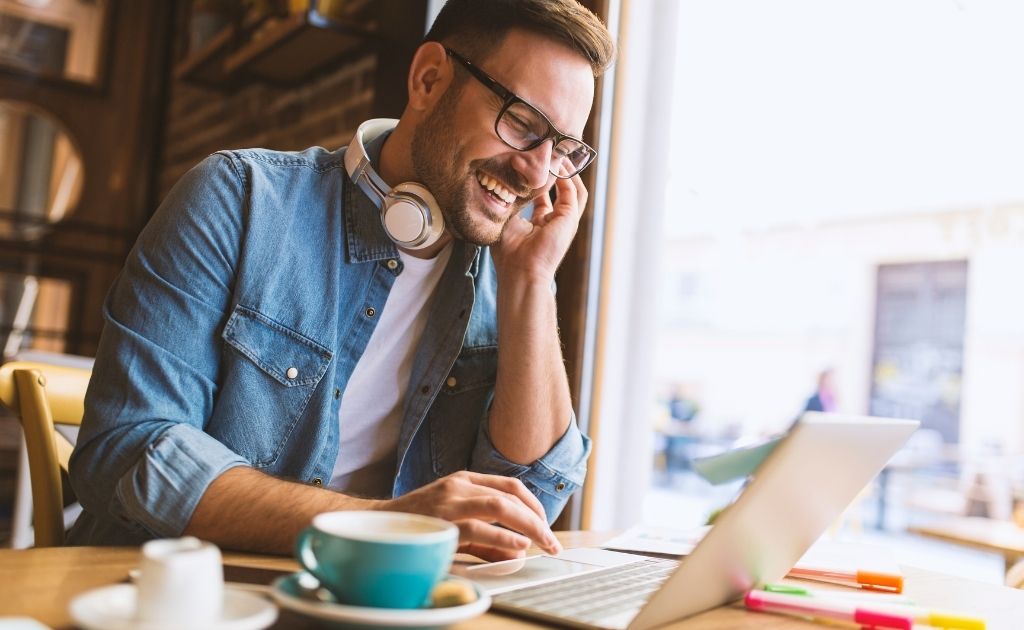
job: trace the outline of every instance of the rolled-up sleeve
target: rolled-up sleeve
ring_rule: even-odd
[[[471,469],[478,472],[519,478],[542,503],[549,523],[553,522],[564,508],[569,498],[584,483],[587,467],[587,461],[591,448],[591,440],[578,429],[574,413],[567,430],[548,452],[530,465],[518,464],[507,459],[496,449],[489,434],[488,420],[482,421],[472,457]]]
[[[221,346],[218,337],[226,320],[245,221],[245,182],[241,170],[225,155],[212,155],[181,179],[144,229],[103,305],[105,322],[89,387],[81,432],[70,462],[70,481],[83,507],[97,519],[116,522],[128,531],[153,536],[174,536],[182,533],[207,486],[227,469],[249,463],[203,431],[215,405]]]

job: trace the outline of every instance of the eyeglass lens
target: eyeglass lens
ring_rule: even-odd
[[[502,140],[514,148],[521,150],[528,150],[535,147],[548,137],[551,130],[548,122],[539,111],[524,102],[515,101],[503,110],[497,122],[496,129]],[[570,138],[563,138],[553,147],[550,171],[559,178],[570,178],[588,165],[593,156],[593,152],[587,145]]]

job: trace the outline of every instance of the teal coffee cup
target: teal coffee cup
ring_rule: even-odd
[[[311,525],[301,532],[296,541],[296,555],[300,564],[334,594],[340,603],[359,606],[412,609],[424,606],[433,587],[448,571],[458,544],[458,528],[451,523],[437,518],[405,513],[370,511],[340,511],[318,514]]]

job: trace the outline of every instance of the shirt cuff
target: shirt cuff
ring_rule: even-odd
[[[530,465],[518,464],[507,459],[495,448],[489,434],[489,421],[482,422],[472,459],[472,470],[483,473],[515,477],[521,480],[543,505],[549,524],[559,516],[570,496],[584,483],[587,467],[587,459],[592,447],[591,440],[578,429],[574,412],[567,430],[548,452]]]
[[[158,537],[178,537],[188,524],[197,505],[209,485],[224,472],[237,466],[250,466],[249,462],[212,437],[189,424],[180,423],[172,426],[146,448],[145,456],[124,474],[117,483],[116,494],[125,518],[142,526]]]

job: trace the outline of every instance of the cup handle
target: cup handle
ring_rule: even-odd
[[[314,539],[313,535],[316,529],[311,526],[304,529],[297,537],[295,549],[296,557],[305,570],[317,577],[319,563],[312,548]]]

